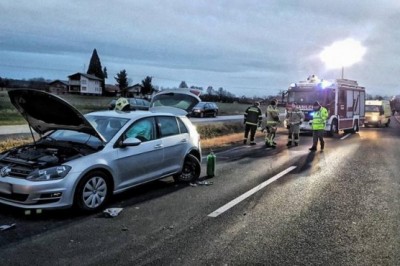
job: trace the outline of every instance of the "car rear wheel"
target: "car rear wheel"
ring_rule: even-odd
[[[75,195],[75,202],[77,207],[81,210],[87,212],[93,212],[97,211],[103,207],[109,199],[111,193],[111,187],[108,180],[108,176],[104,173],[100,171],[95,171],[88,174],[79,182]]]
[[[174,180],[178,182],[191,182],[199,178],[201,171],[201,165],[199,161],[194,155],[188,154],[185,159],[181,173],[177,174],[173,176]]]

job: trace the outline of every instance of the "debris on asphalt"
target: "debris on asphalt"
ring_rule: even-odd
[[[118,216],[119,214],[123,209],[124,208],[109,208],[103,211],[103,212],[105,216],[105,217],[110,218],[112,218]]]
[[[214,184],[212,183],[214,182],[203,180],[201,181],[200,181],[195,182],[199,185],[206,185],[206,186]]]
[[[195,187],[199,185],[208,186],[213,184],[213,182],[212,181],[202,180],[198,180],[193,183],[190,183],[190,186]]]
[[[14,228],[15,228],[15,223],[8,225],[1,225],[0,227],[0,231],[3,231],[8,230]]]

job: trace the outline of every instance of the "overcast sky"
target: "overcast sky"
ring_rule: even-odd
[[[182,80],[190,86],[222,88],[237,95],[258,96],[276,95],[278,91],[287,89],[290,83],[306,79],[311,73],[326,79],[341,78],[341,69],[328,70],[319,55],[323,49],[334,42],[350,38],[359,41],[367,50],[361,61],[344,69],[344,78],[355,79],[372,95],[391,95],[400,94],[400,0],[325,0],[291,0],[247,0],[205,1],[171,0],[167,1],[137,0],[108,1],[104,0],[1,0],[0,5],[0,77],[28,79],[38,77],[67,80],[67,76],[77,72],[86,72],[94,48],[96,48],[102,64],[108,71],[107,84],[114,84],[116,74],[124,68],[133,83],[139,83],[147,76],[153,76],[153,84],[162,87],[178,87]]]

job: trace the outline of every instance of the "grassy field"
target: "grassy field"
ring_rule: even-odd
[[[63,94],[64,95],[57,95],[62,98],[68,102],[77,109],[84,114],[89,112],[107,109],[109,102],[115,97],[88,96],[79,95]],[[0,125],[12,125],[25,124],[26,122],[14,107],[11,103],[7,93],[4,89],[3,91],[0,91]],[[243,114],[245,110],[248,106],[248,104],[228,103],[216,103],[219,107],[219,115],[232,115]]]

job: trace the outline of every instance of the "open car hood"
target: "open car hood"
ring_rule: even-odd
[[[105,139],[86,119],[77,109],[61,98],[52,94],[38,90],[28,89],[13,89],[8,92],[11,102],[25,119],[33,130],[42,135],[47,132],[58,129],[64,129],[73,130],[86,133],[97,137],[104,141]]]

